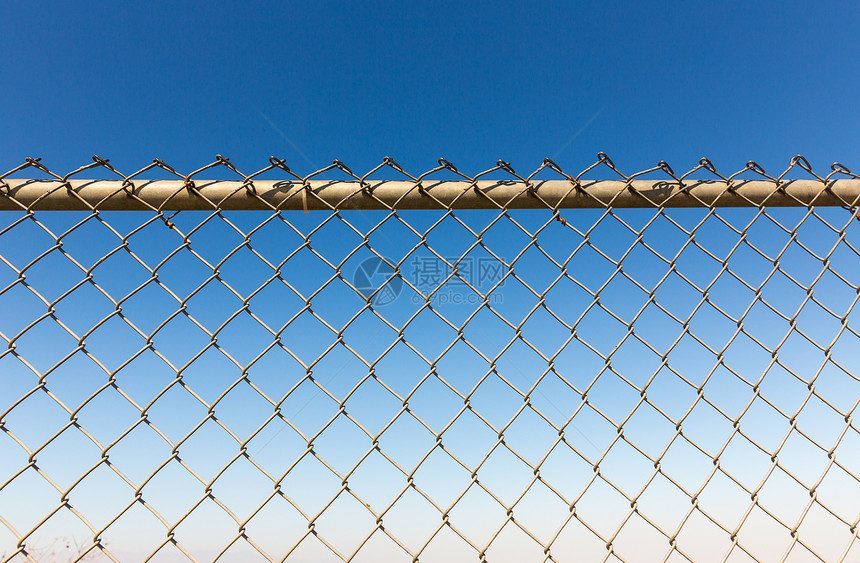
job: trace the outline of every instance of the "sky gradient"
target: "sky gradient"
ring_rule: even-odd
[[[860,397],[858,315],[860,225],[849,209],[673,210],[564,210],[565,226],[549,210],[499,211],[309,212],[181,212],[166,222],[147,212],[0,214],[0,518],[0,559],[57,506],[70,486],[69,504],[99,530],[125,509],[102,538],[118,560],[186,561],[167,531],[197,560],[211,560],[239,532],[241,521],[256,548],[240,537],[222,560],[280,559],[308,533],[308,519],[330,548],[310,535],[291,553],[297,561],[329,561],[336,550],[348,557],[380,521],[405,549],[377,530],[355,561],[442,560],[476,559],[486,545],[488,561],[542,561],[547,542],[558,561],[613,559],[606,542],[623,561],[669,554],[669,535],[692,560],[752,560],[730,538],[761,560],[814,557],[788,533],[798,521],[799,539],[827,560],[860,558],[850,527],[860,516],[860,432],[847,422]],[[754,160],[776,177],[801,153],[823,177],[834,160],[858,171],[857,3],[535,3],[156,3],[120,7],[110,3],[28,5],[11,1],[0,10],[0,174],[33,156],[61,175],[89,162],[94,152],[127,174],[160,158],[184,174],[225,155],[246,174],[265,167],[274,154],[302,176],[340,159],[360,176],[390,156],[416,176],[446,158],[471,176],[504,159],[526,176],[548,156],[570,173],[585,169],[602,150],[627,174],[667,161],[680,174],[707,157],[727,176]],[[404,283],[394,301],[366,311],[366,299],[347,284],[375,253],[399,265]],[[437,259],[505,265],[476,289],[492,292],[490,307],[443,300],[476,296],[460,282],[427,275]],[[89,546],[93,533],[65,507],[32,534],[34,552],[63,537]],[[201,177],[236,179],[220,167]],[[506,519],[511,514],[537,541]],[[601,167],[590,178],[612,178]],[[29,168],[16,177],[44,176]],[[145,177],[171,177],[157,168]]]

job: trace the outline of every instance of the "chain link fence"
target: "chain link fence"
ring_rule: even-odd
[[[225,157],[186,175],[159,160],[128,175],[101,158],[64,175],[34,158],[0,176],[0,561],[152,560],[307,561],[591,561],[860,561],[860,434],[853,418],[860,396],[860,337],[856,304],[860,293],[860,177],[838,163],[822,177],[799,155],[777,176],[752,162],[736,173],[722,175],[706,158],[684,175],[665,164],[627,176],[602,152],[594,164],[573,176],[548,159],[533,173],[520,174],[506,161],[472,176],[443,159],[426,173],[411,175],[390,158],[361,176],[340,162],[303,176],[275,157],[261,170],[245,175]]]

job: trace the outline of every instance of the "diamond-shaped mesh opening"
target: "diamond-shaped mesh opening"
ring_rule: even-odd
[[[28,160],[33,175],[55,178],[34,184],[0,175],[0,465],[0,559],[227,560],[436,561],[849,560],[857,554],[860,487],[860,433],[854,419],[860,399],[858,178],[836,163],[827,177],[795,182],[766,175],[754,164],[713,181],[707,160],[681,177],[665,165],[627,177],[602,153],[595,165],[572,177],[548,160],[531,176],[520,176],[507,162],[472,177],[445,161],[424,175],[409,175],[391,159],[362,176],[340,163],[302,178],[278,162],[237,182],[203,182],[154,163],[152,173],[181,178],[174,183],[81,182]],[[615,182],[579,182],[582,175],[608,174]],[[806,161],[796,156],[789,168],[808,178]]]

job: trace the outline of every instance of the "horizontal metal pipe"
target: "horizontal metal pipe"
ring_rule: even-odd
[[[675,182],[639,180],[627,184],[620,181],[589,181],[576,188],[570,181],[558,180],[533,182],[530,189],[524,182],[480,181],[475,184],[464,181],[425,182],[420,189],[413,182],[383,181],[365,183],[364,190],[358,182],[312,181],[305,186],[298,182],[255,181],[251,187],[235,181],[196,181],[187,188],[182,181],[140,180],[124,187],[121,181],[89,180],[70,180],[66,185],[57,180],[34,180],[6,179],[0,183],[0,210],[20,210],[27,207],[36,210],[144,210],[153,208],[163,210],[263,210],[275,208],[286,210],[363,209],[415,209],[544,208],[548,206],[561,208],[642,207],[687,207],[716,206],[720,207],[838,205],[856,205],[860,200],[860,179],[842,179],[825,182],[814,180],[784,181],[778,189],[775,182],[734,180],[730,186],[723,180],[687,181],[683,187]]]

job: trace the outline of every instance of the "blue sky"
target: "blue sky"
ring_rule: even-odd
[[[610,262],[629,250],[655,210],[563,211],[571,227],[552,221],[549,211],[462,211],[425,234],[443,211],[400,212],[367,238],[373,250],[401,264],[404,278],[420,289],[415,266],[437,254],[454,262],[484,233],[463,263],[476,264],[494,254],[509,263],[536,238],[495,293],[494,312],[482,307],[462,331],[469,347],[455,330],[479,308],[476,303],[433,303],[454,328],[425,308],[398,339],[398,330],[426,303],[409,287],[375,316],[366,310],[337,337],[337,333],[366,303],[320,257],[340,266],[347,282],[370,250],[347,256],[387,213],[226,213],[183,212],[173,218],[177,231],[147,213],[39,213],[36,222],[12,211],[0,214],[0,331],[32,369],[0,345],[0,414],[7,412],[0,438],[0,486],[28,464],[28,455],[15,438],[34,451],[69,422],[64,403],[102,448],[129,431],[109,452],[114,471],[102,465],[72,489],[69,502],[99,530],[130,503],[136,486],[168,525],[136,502],[103,536],[120,560],[139,560],[165,540],[166,530],[206,494],[199,479],[212,480],[239,450],[233,431],[259,467],[242,457],[213,483],[214,496],[243,521],[273,493],[271,476],[286,474],[278,495],[248,523],[248,535],[277,560],[303,536],[311,517],[337,494],[341,482],[320,460],[344,475],[372,446],[370,435],[390,425],[373,451],[348,479],[359,500],[343,492],[316,522],[319,534],[346,555],[353,551],[385,509],[384,526],[414,553],[428,540],[455,499],[449,522],[482,547],[507,517],[489,490],[508,506],[528,488],[513,514],[544,543],[561,529],[552,551],[561,560],[603,558],[607,549],[585,523],[608,538],[630,512],[629,501],[653,477],[638,501],[642,514],[670,534],[679,526],[700,486],[700,507],[730,530],[744,518],[754,489],[767,509],[785,522],[798,522],[816,480],[820,502],[849,522],[860,516],[860,432],[844,423],[860,395],[856,302],[860,232],[846,210],[773,209],[747,228],[759,210],[675,210],[648,225],[643,241],[663,257],[677,257],[678,274],[640,242],[623,261],[624,273],[651,291],[663,312]],[[471,175],[492,167],[500,157],[527,174],[549,156],[570,173],[582,170],[603,150],[627,174],[667,161],[680,173],[706,156],[727,176],[753,159],[777,175],[801,152],[822,176],[834,160],[860,170],[856,138],[860,7],[854,3],[504,4],[304,3],[198,3],[4,5],[0,26],[0,172],[33,155],[58,174],[88,163],[95,152],[126,173],[160,158],[186,174],[223,154],[245,173],[265,167],[274,154],[303,176],[339,158],[361,175],[391,155],[412,174],[428,170],[443,156]],[[21,535],[57,507],[61,494],[31,467],[0,488],[0,515]],[[93,440],[71,426],[37,454],[38,466],[63,489],[102,459]],[[180,543],[201,561],[211,559],[238,525],[210,498],[175,530]],[[837,559],[851,538],[848,528],[816,504],[804,518],[799,537],[827,559]],[[761,559],[779,557],[792,541],[787,530],[757,507],[742,528],[740,543]],[[731,550],[729,535],[696,511],[677,538],[694,560]],[[614,541],[619,554],[666,554],[666,538],[635,514]],[[491,560],[542,560],[543,549],[508,524],[487,552]],[[65,508],[33,534],[38,548],[63,535],[85,543],[93,534]],[[422,554],[422,561],[475,557],[477,552],[445,527]],[[377,533],[356,560],[400,560],[405,552]],[[332,552],[310,537],[294,552],[298,560],[329,561]],[[57,323],[45,307],[84,280],[84,271],[119,247],[127,234],[132,254],[121,248],[93,270],[93,277],[56,303]],[[0,560],[18,541],[9,525],[0,525]],[[618,436],[617,426],[632,413],[623,435],[663,466],[665,474]],[[225,560],[247,560],[257,553],[241,539]],[[323,284],[326,288],[283,331],[281,345],[273,337]],[[759,490],[775,450],[792,475],[777,467]],[[215,266],[265,220],[258,232],[212,275]],[[411,487],[390,459],[399,463],[437,507]],[[57,243],[78,265],[55,248],[26,269],[26,288],[17,273]],[[720,264],[729,255],[729,270],[761,291],[762,301]],[[474,295],[449,281],[438,295]],[[11,409],[47,372],[46,387]],[[803,303],[796,325],[832,357],[793,330],[790,319]],[[183,560],[170,544],[155,559]],[[587,487],[572,521],[567,504]],[[836,468],[823,451],[839,442]],[[685,441],[667,418],[684,420]],[[96,327],[80,352],[75,338]],[[433,434],[449,425],[440,451]],[[546,311],[525,285],[545,294]],[[122,304],[125,322],[102,291]],[[228,321],[248,298],[251,310]],[[531,484],[537,463],[546,483]],[[219,349],[196,323],[218,335]],[[221,167],[203,177],[232,177]],[[469,483],[477,466],[483,489]],[[322,224],[305,249],[302,237]],[[496,444],[502,427],[510,450]],[[179,445],[181,465],[165,438]],[[565,279],[549,258],[569,268]],[[634,337],[624,324],[637,316]],[[413,415],[400,413],[406,396]]]
[[[640,170],[663,158],[680,169],[707,155],[719,166],[737,170],[751,158],[770,168],[782,166],[796,153],[804,153],[817,168],[854,157],[856,73],[851,72],[859,45],[853,26],[860,12],[856,3],[685,2],[671,5],[636,2],[575,4],[543,3],[310,3],[156,3],[118,8],[115,4],[94,2],[83,6],[54,2],[37,10],[14,2],[4,8],[4,54],[0,67],[5,86],[0,94],[0,165],[10,168],[28,154],[43,156],[48,164],[65,170],[87,161],[94,151],[125,169],[142,166],[150,157],[162,157],[183,171],[210,161],[216,152],[230,157],[242,169],[263,168],[270,153],[283,156],[299,171],[311,167],[273,128],[263,114],[315,165],[323,166],[338,157],[356,170],[367,170],[388,154],[412,170],[428,170],[440,155],[475,173],[502,158],[522,169],[537,166],[545,155],[572,169],[591,163],[598,149],[607,152],[623,170]],[[571,137],[593,118],[589,127],[571,142]]]

